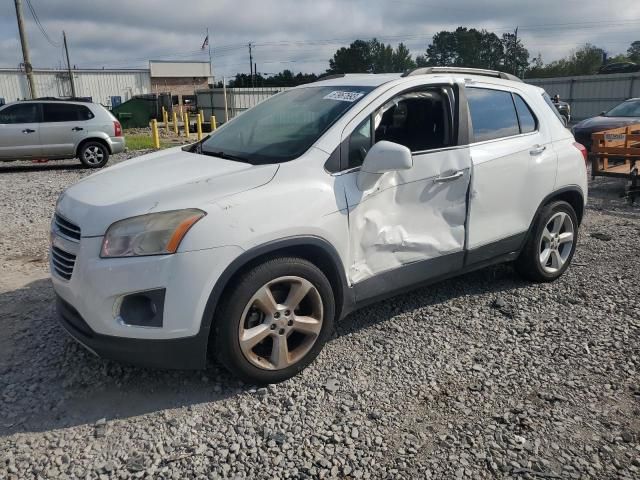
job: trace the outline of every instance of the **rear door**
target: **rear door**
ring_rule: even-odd
[[[40,130],[41,143],[44,154],[49,157],[71,157],[75,155],[75,149],[77,145],[84,137],[88,128],[86,122],[94,116],[87,106],[64,103],[43,103],[43,120]]]
[[[40,111],[39,103],[34,102],[26,102],[9,105],[0,111],[0,159],[7,160],[12,160],[28,158],[38,158],[42,156],[40,145],[40,133],[39,129]]]
[[[459,141],[459,101],[457,84],[413,87],[378,101],[378,105],[359,115],[345,130],[343,140],[347,170],[342,177],[349,209],[350,251],[350,280],[354,284],[357,300],[362,300],[380,295],[461,269],[464,257],[467,197],[471,168],[469,148],[466,141]],[[411,169],[386,173],[370,184],[358,186],[359,167],[363,161],[370,145],[382,140],[401,144],[412,150],[413,164]]]
[[[538,118],[526,100],[527,94],[514,88],[475,84],[466,88],[472,127],[471,155],[473,160],[473,176],[471,188],[468,233],[469,248],[468,263],[474,263],[486,260],[492,257],[518,250],[523,242],[534,215],[544,196],[553,190],[557,164],[557,156],[552,146],[547,128]]]

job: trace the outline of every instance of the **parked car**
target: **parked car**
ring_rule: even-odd
[[[611,63],[603,66],[599,68],[598,73],[601,74],[627,73],[640,72],[640,65],[633,62],[619,62],[615,63]]]
[[[607,112],[603,112],[598,116],[581,121],[571,129],[575,139],[586,147],[588,151],[591,151],[592,142],[591,135],[594,133],[625,126],[633,124],[640,124],[640,98],[634,98],[623,102]]]
[[[567,102],[561,101],[559,95],[556,94],[553,98],[553,102],[555,107],[558,111],[560,115],[564,118],[564,122],[565,126],[568,126],[571,120],[571,107]]]
[[[400,75],[348,75],[298,87],[274,96],[233,119],[202,142],[149,154],[86,178],[61,194],[52,223],[51,269],[61,323],[74,338],[100,356],[153,367],[203,368],[209,350],[233,373],[253,384],[279,382],[296,374],[316,357],[338,320],[359,307],[410,289],[499,262],[512,262],[523,277],[536,282],[551,282],[564,274],[572,259],[587,197],[586,152],[563,125],[549,97],[541,90],[504,73],[467,69],[427,68]]]
[[[125,151],[125,141],[120,124],[111,113],[102,106],[91,102],[51,100],[33,100],[10,103],[0,108],[0,161],[10,161],[30,159],[44,159],[53,160],[78,158],[86,168],[100,168],[107,164],[110,155]]]

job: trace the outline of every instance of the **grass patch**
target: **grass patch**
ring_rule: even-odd
[[[151,135],[125,135],[126,145],[129,150],[137,150],[154,149],[152,136]],[[160,140],[160,148],[166,148],[173,145],[165,140],[164,142],[162,138]]]

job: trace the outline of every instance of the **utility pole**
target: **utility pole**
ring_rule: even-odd
[[[22,50],[25,70],[30,89],[31,98],[36,98],[37,96],[35,84],[30,59],[26,34],[24,27],[24,22],[22,14],[22,0],[15,0],[15,4],[16,14]]]
[[[71,67],[67,43],[66,33],[63,30],[63,40],[66,57],[67,63],[67,67],[69,75],[70,82],[71,88],[71,94],[72,98],[76,98],[76,94],[75,83]]]
[[[514,75],[518,76],[517,75],[517,69],[518,71],[517,64],[517,57],[518,37],[518,28],[517,26],[515,30],[514,45],[513,53],[514,57],[513,61],[514,67]]]
[[[250,76],[252,88],[254,85],[254,79],[253,70],[254,66],[252,52],[252,46],[251,41],[248,45],[249,49],[250,71]]]

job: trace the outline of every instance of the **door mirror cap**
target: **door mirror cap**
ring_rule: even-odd
[[[364,160],[361,169],[362,172],[377,174],[381,174],[386,172],[411,169],[413,165],[413,159],[410,150],[406,147],[396,143],[385,141],[380,141],[371,147]]]

